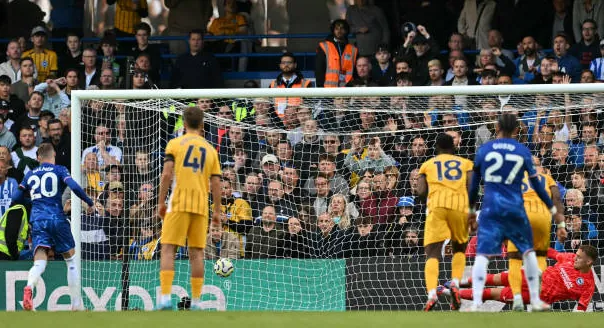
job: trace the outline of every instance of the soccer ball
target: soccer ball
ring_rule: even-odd
[[[231,260],[227,258],[220,258],[215,262],[214,267],[214,271],[218,276],[222,277],[226,277],[230,276],[233,272],[234,268],[233,264]]]

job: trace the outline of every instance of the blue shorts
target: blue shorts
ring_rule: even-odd
[[[32,241],[34,252],[39,247],[54,247],[55,252],[59,253],[63,253],[75,248],[75,242],[71,232],[70,223],[66,220],[48,220],[40,219],[32,222]]]
[[[477,254],[488,255],[500,255],[502,243],[506,240],[512,241],[520,253],[524,253],[533,249],[533,236],[531,227],[526,214],[523,208],[516,210],[502,212],[496,209],[487,207],[481,209],[478,225],[477,236]]]

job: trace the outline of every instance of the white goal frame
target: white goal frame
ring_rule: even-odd
[[[230,89],[181,89],[159,90],[155,89],[143,90],[74,90],[71,95],[71,173],[75,181],[81,184],[81,139],[82,135],[81,122],[81,100],[132,100],[186,98],[190,99],[203,98],[263,98],[286,97],[305,97],[309,98],[326,97],[332,98],[339,97],[379,97],[412,96],[461,95],[549,94],[598,93],[604,93],[604,83],[585,84],[529,85],[460,86],[428,86],[406,87],[363,87],[341,88],[320,88]],[[81,215],[82,211],[81,202],[76,200],[76,195],[72,191],[71,226],[72,233],[75,240],[76,266],[81,274]],[[81,286],[82,273],[79,277]]]

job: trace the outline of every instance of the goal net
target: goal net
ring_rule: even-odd
[[[440,132],[452,135],[458,155],[472,159],[478,146],[496,137],[495,122],[499,113],[514,112],[521,118],[520,140],[529,146],[544,171],[556,180],[567,204],[569,241],[558,244],[552,237],[551,248],[572,253],[583,243],[593,244],[603,253],[604,226],[599,216],[602,191],[600,147],[604,141],[603,129],[604,85],[525,86],[308,89],[143,90],[139,91],[75,91],[72,100],[72,174],[97,201],[98,215],[86,215],[79,202],[73,202],[72,223],[80,249],[83,294],[88,310],[152,310],[159,295],[159,261],[161,221],[155,213],[166,142],[183,133],[181,113],[188,106],[198,106],[205,111],[204,136],[218,151],[223,174],[222,226],[210,226],[206,250],[203,307],[215,310],[420,310],[425,302],[423,233],[427,200],[416,195],[419,166],[435,153],[434,141]],[[188,254],[184,248],[176,251],[176,272],[172,294],[173,305],[185,307],[190,287]],[[226,279],[213,273],[213,264],[220,256],[232,259],[236,270]],[[444,246],[439,283],[444,284],[450,276],[451,249]],[[507,270],[505,247],[502,255],[491,262],[491,274]],[[475,253],[475,237],[467,248],[467,278]],[[556,309],[569,310],[575,306],[574,301],[556,304]],[[492,311],[508,309],[500,302],[487,303]],[[604,289],[600,282],[593,299],[596,306]],[[599,265],[594,266],[597,283],[602,280]],[[444,298],[439,309],[450,310]]]

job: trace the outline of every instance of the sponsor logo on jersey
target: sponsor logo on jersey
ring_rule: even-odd
[[[48,66],[48,62],[47,60],[43,60],[42,62],[42,66],[43,68],[47,68]]]
[[[576,284],[580,286],[582,286],[584,283],[584,279],[582,277],[578,277],[576,280]]]

